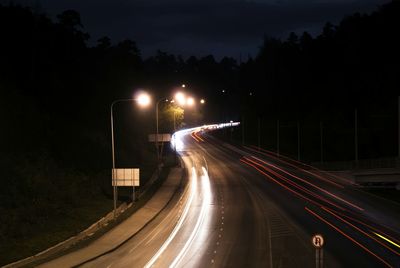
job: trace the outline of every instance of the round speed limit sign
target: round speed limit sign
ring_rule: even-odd
[[[321,234],[317,234],[312,237],[312,243],[315,248],[319,249],[323,247],[324,243],[324,239]]]

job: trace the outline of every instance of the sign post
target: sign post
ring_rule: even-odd
[[[155,142],[156,144],[157,153],[158,159],[159,161],[162,157],[163,151],[163,144],[171,141],[171,134],[166,133],[164,134],[149,134],[148,137],[149,142]],[[160,144],[161,142],[161,152],[159,149],[158,144]],[[159,172],[158,168],[157,169]],[[158,164],[160,164],[159,162]]]
[[[324,239],[322,235],[320,234],[316,234],[312,237],[311,241],[316,250],[315,256],[316,260],[316,268],[323,268],[323,251]]]
[[[134,203],[135,199],[135,186],[140,186],[139,173],[139,169],[137,168],[113,168],[112,171],[112,185],[115,189],[119,186],[131,186],[133,187],[132,198],[132,203]],[[116,213],[116,208],[114,208],[114,216]]]

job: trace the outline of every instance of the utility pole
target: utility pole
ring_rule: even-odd
[[[297,141],[298,149],[297,147],[298,157],[298,161],[300,161],[300,123],[298,119],[297,124],[297,137],[298,137]]]
[[[358,118],[357,109],[355,109],[355,115],[354,113],[355,119],[354,117],[355,122],[354,120],[355,128],[355,138],[354,136],[355,142],[355,158],[356,166],[358,166]]]
[[[323,124],[321,120],[320,122],[320,161],[322,165],[323,163]]]
[[[280,136],[279,127],[280,129],[279,118],[277,121],[277,155],[279,158],[280,154]]]
[[[260,131],[261,121],[259,116],[258,118],[258,150],[260,150],[260,141],[261,137],[260,133],[261,129]]]

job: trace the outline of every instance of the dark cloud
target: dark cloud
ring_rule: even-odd
[[[185,56],[194,55],[214,54],[218,57],[225,55],[238,57],[240,53],[247,55],[256,53],[264,35],[285,38],[290,31],[300,32],[307,30],[314,34],[318,33],[325,22],[329,21],[336,23],[344,16],[358,11],[367,12],[386,2],[382,0],[372,0],[342,1],[338,0],[324,1],[299,0],[295,1],[224,1],[213,0],[160,1],[155,0],[139,1],[70,0],[48,1],[41,1],[44,10],[53,15],[59,13],[65,9],[77,9],[81,14],[85,28],[92,36],[92,45],[100,37],[106,35],[117,41],[128,38],[135,40],[145,56],[152,55],[157,48]]]

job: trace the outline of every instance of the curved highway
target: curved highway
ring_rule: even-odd
[[[311,237],[315,234],[321,234],[324,238],[323,248],[319,252],[324,267],[400,267],[400,215],[400,207],[396,204],[368,195],[342,179],[306,166],[289,159],[278,157],[269,151],[261,151],[251,147],[236,147],[224,143],[208,135],[206,130],[200,128],[180,133],[174,140],[187,169],[187,183],[162,212],[138,234],[114,251],[82,265],[84,267],[297,267],[316,267],[316,251],[311,242]]]

